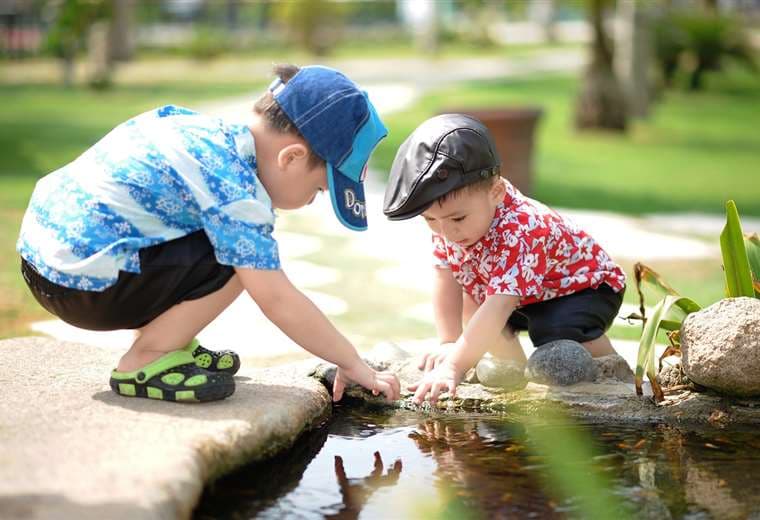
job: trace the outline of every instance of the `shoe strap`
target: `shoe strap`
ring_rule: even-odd
[[[195,365],[195,360],[190,352],[183,350],[171,352],[162,356],[156,360],[135,371],[127,372],[122,372],[115,370],[112,371],[111,377],[117,380],[135,379],[138,383],[143,383],[158,374],[176,367],[189,364]]]

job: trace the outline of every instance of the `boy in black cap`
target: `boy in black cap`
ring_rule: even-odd
[[[486,351],[521,362],[526,361],[515,332],[526,329],[536,347],[555,340],[569,339],[581,342],[594,357],[616,352],[605,334],[619,310],[625,286],[625,274],[589,235],[553,210],[521,193],[499,175],[500,162],[491,134],[480,121],[462,114],[446,114],[429,119],[417,128],[401,146],[394,161],[385,195],[384,212],[391,220],[405,220],[421,214],[433,232],[433,254],[435,259],[433,300],[436,325],[443,352],[425,355],[420,367],[427,373],[409,390],[416,390],[414,400],[420,404],[429,393],[433,404],[441,392],[447,390],[453,395],[466,370],[475,365]]]

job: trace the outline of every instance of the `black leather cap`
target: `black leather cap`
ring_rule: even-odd
[[[487,177],[497,175],[500,161],[495,144],[488,129],[478,119],[462,114],[444,114],[425,121],[406,139],[399,149],[394,160],[385,193],[383,212],[391,220],[405,220],[421,214],[435,201],[445,194]]]

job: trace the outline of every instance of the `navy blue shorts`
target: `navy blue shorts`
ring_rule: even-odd
[[[139,250],[141,273],[120,272],[116,283],[102,292],[79,290],[65,287],[51,282],[38,273],[34,266],[22,258],[21,272],[34,297],[47,310],[67,323],[84,329],[98,330],[134,329],[143,327],[173,306],[185,301],[197,299],[222,289],[234,274],[234,268],[219,264],[215,257],[214,250],[205,233],[201,230],[180,238]]]
[[[535,347],[555,340],[570,339],[581,343],[593,340],[603,335],[612,325],[622,303],[624,290],[617,293],[607,284],[602,284],[596,289],[591,288],[569,295],[520,307],[513,312],[508,321],[508,326],[517,331],[527,330],[530,338]]]

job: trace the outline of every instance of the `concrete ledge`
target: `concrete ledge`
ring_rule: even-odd
[[[259,370],[243,367],[236,377],[236,393],[224,401],[205,404],[179,404],[116,396],[108,386],[109,373],[120,354],[99,348],[32,337],[0,341],[0,481],[0,518],[189,518],[205,484],[239,466],[289,447],[301,432],[322,418],[330,410],[330,398],[322,385],[292,368]]]

